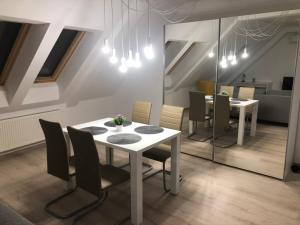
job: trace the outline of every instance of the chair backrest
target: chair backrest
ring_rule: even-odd
[[[220,90],[219,94],[221,94],[224,90],[224,92],[228,93],[229,97],[233,97],[234,90],[234,86],[228,86],[222,85],[220,86]]]
[[[183,117],[183,113],[184,109],[183,107],[179,107],[167,105],[163,105],[162,108],[160,118],[160,126],[163,127],[177,130],[181,130]]]
[[[217,95],[216,97],[215,116],[215,127],[216,131],[221,132],[222,132],[227,128],[229,127],[230,113],[230,109],[229,96]]]
[[[68,131],[72,144],[74,152],[75,159],[76,181],[77,186],[86,191],[99,197],[101,190],[101,176],[99,156],[98,155],[97,150],[92,134],[89,132],[78,130],[71,127],[67,127]]]
[[[133,108],[132,119],[133,122],[136,122],[145,124],[149,124],[150,120],[151,108],[152,105],[151,102],[143,101],[136,101]]]
[[[45,138],[46,142],[47,152],[47,167],[48,173],[52,175],[67,181],[69,180],[69,165],[68,152],[66,143],[64,135],[61,127],[59,123],[47,121],[42,119],[39,119],[40,124],[44,133]]]
[[[249,99],[254,99],[255,88],[244,87],[240,87],[239,90],[238,98]]]
[[[197,86],[198,90],[206,94],[207,95],[213,95],[214,93],[215,82],[211,80],[200,80],[197,82]]]
[[[189,120],[203,122],[205,121],[205,109],[206,105],[205,94],[201,92],[196,91],[193,91],[189,92],[190,105],[189,110]]]

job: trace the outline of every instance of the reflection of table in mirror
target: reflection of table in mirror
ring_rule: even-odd
[[[257,120],[258,105],[259,101],[257,100],[248,100],[238,101],[235,99],[230,98],[230,106],[233,108],[238,108],[239,110],[238,134],[237,143],[239,145],[243,145],[244,138],[245,124],[246,112],[250,110],[252,114],[250,136],[255,136],[256,132]],[[206,106],[206,112],[208,115],[210,109],[209,105],[213,104],[213,96],[209,95],[205,96],[207,108]],[[193,133],[193,121],[189,121],[189,134]]]

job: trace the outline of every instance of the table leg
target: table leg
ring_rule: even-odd
[[[252,113],[251,122],[251,127],[250,136],[255,136],[256,134],[257,119],[258,107],[258,103],[257,103],[253,105]]]
[[[238,137],[237,144],[239,145],[243,145],[244,136],[245,122],[245,114],[246,112],[245,107],[240,107],[239,120],[238,133]]]
[[[189,120],[189,134],[190,136],[193,132],[193,126],[194,124],[192,120]]]
[[[180,136],[179,134],[176,138],[172,139],[171,144],[171,193],[175,195],[179,193],[180,185],[180,177],[179,179],[180,173],[180,140]]]
[[[113,165],[114,157],[114,152],[113,148],[107,147],[106,148],[106,163],[109,165]]]
[[[140,225],[143,221],[143,190],[142,161],[142,153],[140,152],[131,152],[130,155],[130,166],[131,164],[130,171],[130,176],[131,198],[131,223],[134,225]]]

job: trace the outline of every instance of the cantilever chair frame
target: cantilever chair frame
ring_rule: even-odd
[[[218,130],[222,130],[222,133],[229,131],[234,128],[232,126],[233,123],[230,122],[230,109],[229,96],[216,95],[215,111],[216,110],[214,125],[215,131],[215,137],[213,141],[215,147],[226,148],[228,148],[236,144],[236,138],[235,141],[227,145],[218,145],[216,142],[217,139],[226,135],[220,134],[222,135],[217,135]],[[218,112],[222,112],[221,117],[220,114]]]
[[[85,210],[80,214],[73,220],[73,224],[75,224],[81,219],[88,214],[98,207],[104,202],[108,195],[108,190],[117,185],[129,179],[129,174],[116,167],[108,166],[106,170],[114,171],[114,176],[120,175],[119,179],[115,177],[110,180],[104,176],[105,172],[105,165],[101,166],[95,142],[93,137],[91,133],[84,131],[78,130],[74,128],[68,126],[67,130],[72,143],[75,155],[75,165],[76,171],[77,187],[97,197],[97,199],[83,207]],[[105,187],[103,178],[108,179]],[[111,173],[108,177],[114,177]],[[128,216],[124,221],[128,219]]]
[[[62,130],[60,124],[56,122],[52,122],[41,119],[39,121],[45,136],[47,151],[47,161],[48,173],[63,180],[68,181],[74,178],[75,173],[71,174],[69,172],[69,162],[66,143],[64,135]],[[61,215],[50,209],[50,207],[61,200],[75,192],[76,188],[68,191],[62,195],[59,196],[47,203],[44,208],[46,212],[55,217],[59,219],[67,219],[74,216],[87,208],[91,207],[96,203],[92,203],[84,207],[82,207],[64,215]],[[59,158],[57,158],[57,154],[60,154]]]
[[[201,139],[200,140],[192,137],[197,134],[198,126],[198,122],[205,123],[206,121],[210,121],[212,119],[211,116],[206,114],[206,109],[205,111],[206,105],[205,94],[201,92],[197,91],[190,91],[189,94],[190,101],[189,118],[190,121],[193,121],[193,130],[194,132],[189,135],[188,138],[192,140],[201,142],[205,142],[213,137],[212,135]]]

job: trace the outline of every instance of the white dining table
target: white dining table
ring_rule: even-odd
[[[135,128],[146,125],[134,122],[129,126],[123,127],[122,131],[118,132],[115,127],[108,127],[104,125],[104,123],[112,120],[112,118],[106,118],[90,122],[75,125],[74,128],[79,129],[92,126],[97,127],[104,127],[108,129],[107,133],[93,136],[96,143],[100,144],[106,147],[106,163],[113,164],[113,153],[115,149],[127,152],[130,154],[130,178],[131,200],[131,223],[135,225],[140,225],[143,221],[143,159],[143,152],[148,150],[157,145],[171,140],[171,193],[175,195],[179,193],[180,184],[179,180],[180,168],[180,138],[181,132],[176,130],[163,128],[163,132],[156,134],[141,134],[135,132]],[[113,144],[107,141],[108,136],[123,133],[128,133],[140,135],[142,139],[138,142],[133,144],[127,144],[121,145]],[[72,151],[70,139],[66,128],[63,128],[68,145],[70,155]]]
[[[246,113],[250,108],[252,114],[251,121],[250,136],[255,136],[256,134],[257,121],[257,117],[259,101],[250,99],[245,100],[241,101],[238,101],[232,98],[230,98],[230,107],[239,109],[239,114],[238,131],[237,144],[239,145],[243,145],[244,141],[245,129],[245,123]],[[207,106],[206,110],[207,115],[209,109],[208,105],[213,103],[213,97],[210,95],[206,95],[205,98]],[[189,121],[189,133],[192,134],[193,132],[193,121]]]

